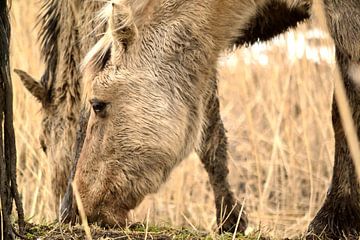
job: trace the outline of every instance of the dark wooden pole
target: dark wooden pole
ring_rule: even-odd
[[[10,39],[10,27],[8,10],[9,10],[7,0],[0,0],[0,171],[1,219],[0,223],[1,231],[0,239],[14,239],[14,232],[10,218],[12,211],[13,202],[15,201],[16,208],[18,215],[19,232],[23,235],[24,227],[24,214],[19,193],[17,189],[16,172],[16,152],[15,137],[13,123],[13,104],[12,85],[10,71],[9,51]]]

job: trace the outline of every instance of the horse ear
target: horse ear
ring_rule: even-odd
[[[120,4],[112,3],[112,11],[111,15],[109,19],[109,26],[113,39],[113,50],[117,52],[119,50],[127,49],[129,45],[133,42],[136,37],[137,33],[137,27],[134,20],[132,10],[130,6],[126,4]]]
[[[138,31],[144,23],[151,13],[154,5],[155,0],[119,0],[111,2],[111,12],[109,20],[109,27],[113,37],[115,48],[120,47],[124,48],[121,50],[126,50],[129,45],[134,41],[138,34]]]
[[[20,78],[22,82],[27,89],[36,99],[42,103],[44,103],[46,99],[46,91],[45,87],[41,85],[41,84],[28,74],[22,70],[16,69],[14,71]]]

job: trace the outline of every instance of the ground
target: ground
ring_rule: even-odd
[[[235,236],[229,233],[220,235],[215,233],[209,233],[200,231],[196,231],[185,228],[180,228],[176,229],[171,227],[161,226],[147,226],[139,224],[129,228],[123,229],[106,229],[95,226],[90,226],[91,235],[92,239],[110,240],[111,239],[152,239],[156,240],[179,239],[201,239],[208,240],[212,239],[229,240],[235,239],[244,240],[253,240],[257,239],[264,240],[271,240],[265,236],[262,236],[261,231],[254,232],[247,236],[239,234]],[[83,227],[79,225],[73,226],[66,224],[62,224],[54,223],[56,224],[44,225],[27,224],[25,237],[30,240],[81,240],[86,239],[86,235]]]

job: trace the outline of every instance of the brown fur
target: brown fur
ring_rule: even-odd
[[[338,239],[358,239],[360,232],[360,186],[342,124],[337,104],[334,98],[332,112],[332,119],[335,137],[335,159],[332,182],[324,204],[312,222],[309,227],[309,232],[323,238]],[[360,67],[360,2],[356,0],[341,1],[339,0],[324,0],[325,6],[325,11],[330,32],[334,40],[336,48],[336,58],[346,90],[347,96],[352,110],[352,114],[358,137],[360,137],[360,87],[355,78],[360,76],[354,76],[352,66]]]
[[[235,44],[240,45],[268,39],[307,17],[311,1],[260,0],[250,1],[187,1],[183,0],[153,1],[140,0],[132,1],[124,0],[106,8],[114,14],[104,11],[102,17],[111,24],[109,31],[85,58],[85,74],[88,79],[86,92],[89,99],[97,98],[95,102],[107,101],[106,111],[91,116],[86,139],[76,170],[75,180],[80,188],[81,197],[85,204],[85,209],[91,221],[101,221],[108,224],[124,223],[128,210],[134,208],[147,193],[155,191],[166,178],[173,167],[194,148],[199,155],[208,173],[215,194],[218,222],[236,203],[227,182],[226,151],[226,137],[219,113],[219,106],[216,90],[216,77],[215,62],[220,51]],[[25,85],[44,104],[44,120],[43,124],[45,144],[49,149],[48,154],[54,165],[54,186],[62,186],[55,191],[56,196],[63,195],[72,156],[80,152],[84,135],[80,126],[74,154],[75,130],[78,123],[82,82],[78,69],[80,60],[97,40],[104,27],[95,28],[93,18],[100,5],[92,2],[45,0],[42,16],[42,50],[47,67],[40,85],[21,72]],[[310,232],[330,238],[358,237],[360,228],[359,186],[335,101],[333,105],[333,121],[336,143],[335,162],[332,184],[325,202],[309,228]],[[336,45],[337,58],[353,112],[353,116],[359,135],[360,109],[358,70],[360,55],[360,7],[358,1],[324,0],[329,28]],[[241,208],[238,204],[224,225],[224,230],[230,230],[236,221]],[[243,213],[239,230],[245,230],[247,219]],[[64,201],[64,208],[69,207],[72,193],[70,187],[67,193],[69,201]],[[81,121],[81,126],[85,126],[87,121]],[[42,89],[46,89],[45,98],[39,98],[45,94]]]
[[[44,147],[53,166],[53,189],[56,198],[63,196],[70,173],[70,162],[75,161],[70,181],[75,178],[86,213],[90,221],[106,224],[124,224],[129,210],[135,208],[148,193],[155,192],[167,178],[173,168],[194,149],[198,153],[208,173],[214,191],[218,222],[225,231],[232,230],[241,212],[239,231],[245,231],[248,219],[229,188],[226,149],[227,144],[224,128],[220,117],[217,93],[216,62],[220,52],[233,46],[252,43],[258,40],[267,40],[309,17],[310,0],[213,0],[209,1],[191,0],[120,0],[106,6],[99,15],[100,25],[95,24],[97,12],[104,5],[95,1],[45,0],[40,22],[42,26],[40,34],[46,69],[44,74],[39,84],[30,78],[22,74],[24,83],[36,97],[40,84],[46,91],[44,107],[43,136]],[[82,146],[86,117],[79,117],[81,106],[80,96],[82,92],[96,109],[106,103],[106,110],[91,114],[83,149]],[[62,206],[70,216],[73,209],[72,192],[69,184]],[[79,71],[80,62],[91,45],[96,45],[86,56],[84,62],[84,79]],[[107,25],[105,36],[99,38]],[[81,151],[80,157],[77,161],[77,153]]]
[[[91,113],[84,143],[76,168],[74,180],[79,190],[86,214],[91,222],[95,221],[106,225],[125,224],[128,211],[136,207],[147,194],[156,192],[159,187],[167,178],[173,168],[193,150],[199,154],[208,173],[215,194],[218,224],[226,231],[232,230],[241,214],[239,230],[243,232],[247,225],[247,219],[240,204],[235,200],[227,179],[228,171],[226,161],[226,140],[225,131],[220,117],[216,83],[216,63],[220,53],[234,44],[237,39],[245,38],[246,29],[253,27],[252,21],[266,4],[266,1],[182,1],[176,0],[142,1],[144,5],[138,8],[135,2],[129,2],[125,0],[106,7],[104,12],[109,22],[109,27],[105,35],[85,58],[84,68],[85,96],[92,104],[94,109]],[[280,1],[287,9],[298,8],[305,12],[309,9],[310,1],[302,2],[298,1],[290,2]],[[293,21],[297,22],[309,15],[304,14],[302,18]],[[72,208],[68,202],[64,207]]]
[[[52,167],[51,173],[53,194],[57,205],[65,193],[72,163],[74,156],[73,152],[76,139],[76,132],[81,106],[81,81],[82,75],[80,71],[80,66],[81,60],[85,55],[93,44],[101,37],[100,33],[104,31],[104,26],[97,26],[93,20],[98,12],[104,4],[95,1],[91,1],[84,3],[80,0],[74,1],[43,0],[42,12],[39,17],[39,22],[41,26],[40,37],[42,48],[42,55],[45,61],[46,69],[39,83],[22,71],[16,70],[27,89],[43,104],[43,117],[42,126],[43,132],[40,138],[41,145],[46,152]],[[59,208],[55,206],[54,210]]]

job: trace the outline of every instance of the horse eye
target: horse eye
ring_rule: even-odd
[[[102,117],[106,116],[104,114],[104,110],[106,109],[107,103],[96,99],[92,100],[90,102],[94,111],[96,115],[100,114],[101,118]]]

